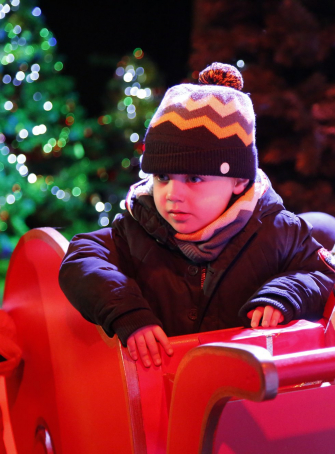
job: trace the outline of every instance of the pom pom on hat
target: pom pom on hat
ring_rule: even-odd
[[[258,164],[257,151],[255,144],[255,116],[252,104],[248,95],[240,91],[243,86],[243,79],[241,73],[231,65],[219,63],[214,63],[202,71],[199,76],[199,84],[182,84],[172,87],[168,90],[150,123],[145,138],[145,150],[142,161],[142,170],[147,173],[215,175],[242,178],[255,179]]]
[[[234,88],[238,90],[242,90],[243,86],[243,79],[241,73],[234,67],[230,65],[216,62],[210,65],[200,72],[198,80],[200,84],[213,85],[220,85]]]

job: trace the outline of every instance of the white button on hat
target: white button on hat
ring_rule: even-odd
[[[225,162],[221,164],[220,169],[221,173],[223,174],[227,174],[229,172],[230,168],[229,164],[226,162]]]

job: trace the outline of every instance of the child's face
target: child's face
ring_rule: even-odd
[[[226,209],[232,194],[240,194],[248,184],[249,180],[219,176],[184,175],[174,174],[156,174],[154,178],[153,196],[156,207],[161,216],[178,232],[185,234],[195,232],[206,226],[218,218]]]

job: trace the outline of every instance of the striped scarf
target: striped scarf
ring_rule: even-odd
[[[198,263],[210,261],[216,259],[231,238],[242,230],[249,220],[260,197],[266,192],[270,185],[269,181],[265,174],[262,170],[258,169],[255,183],[241,196],[218,218],[210,224],[195,232],[188,234],[175,233],[175,239],[176,243],[185,256]]]

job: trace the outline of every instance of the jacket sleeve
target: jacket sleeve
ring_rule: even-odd
[[[281,311],[284,316],[283,325],[294,319],[301,319],[316,320],[322,317],[325,304],[334,285],[335,275],[322,261],[318,255],[318,250],[322,247],[311,235],[311,226],[304,221],[294,216],[288,230],[286,240],[282,271],[279,275],[275,276],[265,283],[241,308],[239,314],[246,325],[250,327],[250,321],[247,317],[247,313],[259,306],[270,305]]]
[[[107,334],[111,337],[116,333],[124,346],[128,338],[136,330],[144,326],[152,324],[163,326],[152,312],[147,301],[143,297],[140,289],[133,277],[130,254],[128,246],[115,229],[107,228],[95,232],[77,235],[71,241],[66,255],[63,260],[60,270],[59,279],[60,287],[70,302],[82,315],[85,319],[102,327]]]

